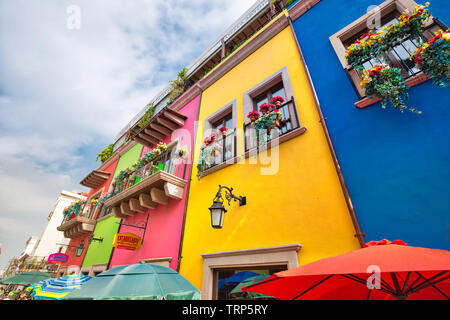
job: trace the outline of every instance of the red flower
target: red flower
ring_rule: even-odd
[[[279,96],[274,96],[276,97],[272,97],[271,102],[273,105],[276,101],[280,101],[282,104],[284,101],[283,97]]]
[[[437,35],[428,41],[428,44],[431,44],[435,42],[441,38],[442,36],[442,34],[439,34]]]
[[[271,105],[267,103],[263,103],[264,104],[261,104],[260,109],[261,113],[263,110],[269,110],[271,107]]]
[[[222,132],[222,133],[227,131],[229,129],[225,127],[223,125],[222,127],[218,129],[218,130]]]
[[[259,113],[255,110],[253,110],[249,112],[247,116],[249,119],[252,115],[255,116],[257,118],[259,118]]]

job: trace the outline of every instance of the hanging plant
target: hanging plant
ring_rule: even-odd
[[[162,142],[158,143],[156,148],[162,152],[166,151],[168,148],[166,144]]]
[[[177,151],[176,156],[177,154],[178,158],[183,158],[183,159],[187,157],[188,153],[187,147],[185,146],[180,147]]]
[[[361,86],[365,89],[366,95],[370,98],[376,97],[380,98],[382,108],[385,108],[388,102],[389,102],[396,108],[403,112],[403,110],[408,109],[413,112],[418,113],[422,112],[406,106],[404,102],[408,100],[408,87],[405,82],[404,78],[400,74],[400,69],[391,67],[385,64],[381,65],[376,65],[369,70],[365,70],[362,76]]]
[[[253,110],[249,112],[247,116],[250,120],[251,122],[255,122],[259,117],[260,116],[258,112],[255,110]]]
[[[345,50],[345,56],[348,64],[361,71],[363,70],[363,63],[373,58],[383,59],[389,62],[387,52],[401,43],[404,39],[410,37],[422,44],[421,36],[423,29],[424,23],[428,20],[431,15],[430,11],[425,8],[429,6],[428,2],[424,5],[416,5],[412,14],[402,13],[398,19],[398,23],[392,24],[388,26],[384,26],[382,29],[375,33],[371,30],[364,34]]]
[[[414,59],[416,66],[422,70],[427,76],[431,78],[434,83],[442,87],[448,87],[450,80],[450,34],[448,29],[445,34],[442,30],[437,31],[434,37],[420,47],[410,56],[410,60]]]

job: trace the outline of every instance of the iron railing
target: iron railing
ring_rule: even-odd
[[[392,49],[385,53],[387,59],[369,58],[361,62],[361,64],[365,70],[371,69],[374,65],[378,65],[384,63],[388,64],[393,67],[400,68],[402,77],[406,80],[420,73],[421,69],[416,67],[414,61],[409,60],[410,55],[413,54],[420,45],[416,39],[414,39],[410,36],[407,36],[395,44]],[[345,71],[353,87],[357,94],[359,99],[365,98],[366,94],[361,94],[364,90],[360,87],[358,85],[362,75],[362,72],[356,69],[352,65],[345,70]],[[432,38],[434,34],[429,30],[437,27],[441,28],[446,26],[441,21],[436,18],[433,18],[433,23],[423,29],[422,35],[420,36],[422,41],[425,42]]]
[[[147,162],[141,167],[136,168],[128,174],[120,181],[113,183],[112,197],[134,185],[138,184],[142,180],[160,171],[164,171],[180,178],[185,179],[187,160],[184,158],[175,157],[175,151],[171,148]]]
[[[237,155],[237,140],[236,129],[231,129],[233,130],[229,130],[220,137],[213,142],[208,149],[202,149],[201,153],[202,152],[212,152],[213,154],[205,160],[205,166],[204,170],[207,170],[221,164],[226,162],[231,159],[235,158]]]
[[[294,97],[291,97],[291,100],[285,102],[277,109],[281,112],[282,116],[280,120],[280,126],[272,128],[269,133],[263,135],[257,134],[257,130],[252,122],[246,123],[245,122],[243,126],[244,130],[244,141],[245,153],[253,149],[258,149],[261,144],[270,142],[270,141],[283,136],[300,127],[300,122],[298,117],[297,110]],[[265,141],[261,141],[261,139],[265,139]],[[258,139],[260,140],[258,144]]]

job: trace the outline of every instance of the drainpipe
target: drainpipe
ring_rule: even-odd
[[[293,26],[291,17],[288,15],[288,21],[298,49],[301,59],[305,68],[308,80],[311,88],[313,92],[315,103],[319,116],[320,120],[319,121],[322,125],[327,141],[330,152],[332,156],[335,167],[337,173],[350,215],[352,221],[356,232],[355,236],[358,240],[362,248],[365,243],[364,237],[366,234],[361,231],[354,209],[348,190],[346,186],[344,178],[331,139],[325,120],[326,120],[323,115],[314,85],[311,78],[308,68],[301,49]]]

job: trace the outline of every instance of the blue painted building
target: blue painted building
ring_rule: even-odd
[[[343,174],[362,232],[367,234],[364,240],[401,239],[410,245],[450,250],[450,88],[440,88],[428,80],[409,89],[409,105],[421,110],[423,114],[416,114],[406,111],[402,113],[390,105],[382,109],[379,102],[363,108],[356,108],[355,103],[361,99],[345,70],[336,50],[329,38],[347,26],[350,31],[371,5],[383,5],[399,6],[413,1],[405,0],[323,0],[293,21],[293,26],[313,82]],[[450,21],[450,2],[446,0],[432,0],[429,9],[432,15],[448,25]],[[380,12],[382,24],[391,19],[386,10]],[[301,0],[290,7],[301,5]]]

